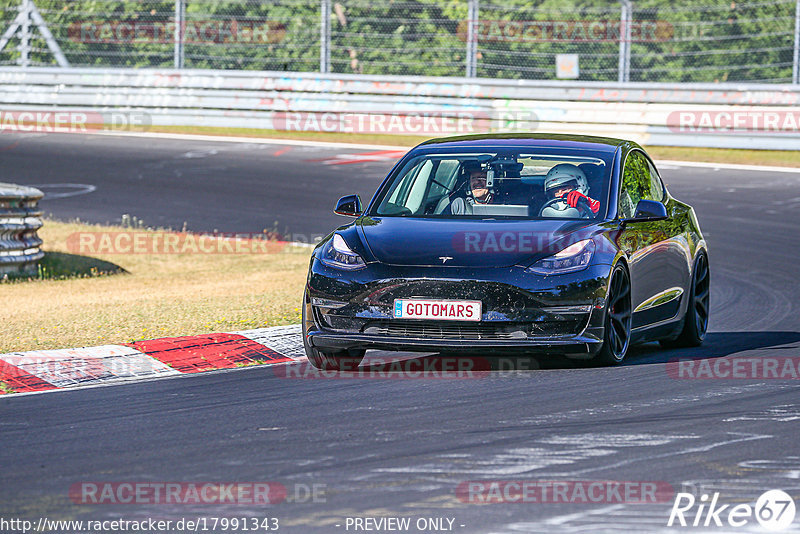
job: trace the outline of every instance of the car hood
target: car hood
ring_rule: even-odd
[[[399,217],[364,217],[358,221],[359,232],[375,260],[385,264],[409,266],[498,267],[525,265],[559,251],[572,243],[592,235],[594,221],[524,220],[465,220]]]

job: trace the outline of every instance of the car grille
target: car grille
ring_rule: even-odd
[[[414,338],[470,340],[491,339],[499,340],[506,339],[525,339],[532,336],[552,336],[575,335],[579,326],[578,321],[554,321],[543,323],[497,322],[468,323],[420,320],[415,321],[387,320],[369,321],[362,329],[364,334],[382,335],[394,337],[410,337]]]

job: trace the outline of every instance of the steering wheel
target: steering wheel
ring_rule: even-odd
[[[584,198],[580,198],[578,202],[576,207],[579,211],[579,215],[583,218],[591,218],[593,214],[589,205],[588,201]],[[539,216],[541,217],[544,210],[549,207],[559,202],[566,202],[564,198],[558,197],[549,200],[544,204],[540,210]]]

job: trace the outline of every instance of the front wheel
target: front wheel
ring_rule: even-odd
[[[363,359],[366,351],[362,349],[354,349],[338,351],[323,351],[311,346],[308,342],[306,334],[309,327],[306,320],[310,320],[310,300],[307,294],[304,294],[302,310],[302,336],[304,349],[310,363],[317,369],[337,371],[342,370],[355,370]]]
[[[617,264],[612,272],[605,311],[604,332],[604,339],[602,347],[595,359],[598,363],[606,365],[618,365],[623,361],[630,344],[632,319],[631,292],[630,278],[627,269],[621,264]]]
[[[661,340],[660,343],[663,347],[670,348],[695,347],[701,345],[706,335],[709,317],[709,306],[710,272],[707,256],[702,251],[697,257],[690,287],[687,310],[684,316],[682,330],[678,337],[673,340]]]

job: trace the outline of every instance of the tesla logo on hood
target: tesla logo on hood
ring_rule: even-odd
[[[449,260],[454,259],[453,257],[443,256],[444,257],[439,257],[440,261],[441,259],[443,264],[447,262]]]

